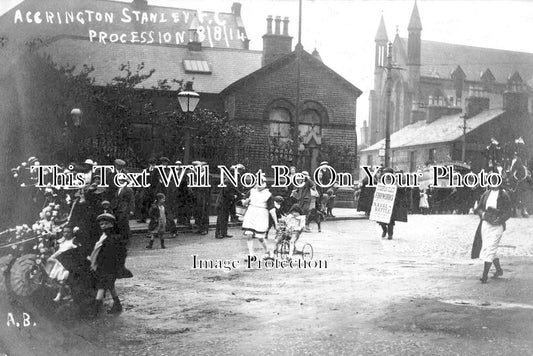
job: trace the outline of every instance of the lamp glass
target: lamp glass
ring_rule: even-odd
[[[178,100],[181,108],[183,112],[194,112],[195,109],[200,99],[200,97],[198,93],[190,91],[183,91],[179,93],[178,94]]]
[[[80,127],[82,122],[82,112],[80,109],[76,108],[74,109],[72,109],[71,114],[72,122],[75,127]]]

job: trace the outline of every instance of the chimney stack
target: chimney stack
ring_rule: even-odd
[[[490,108],[490,100],[487,96],[487,93],[480,87],[470,87],[469,91],[469,95],[466,99],[465,104],[465,113],[468,118],[475,116],[481,112]]]
[[[272,15],[268,15],[267,20],[267,33],[268,35],[272,34],[272,22],[273,20]]]
[[[134,8],[139,9],[146,9],[148,6],[148,1],[146,0],[133,0],[132,5]]]
[[[524,114],[528,113],[528,98],[527,93],[523,92],[511,91],[505,91],[503,94],[503,107],[506,111],[518,114]]]
[[[283,32],[281,29],[281,23],[282,21],[280,16],[276,16],[275,19],[274,34],[272,30],[272,24],[273,18],[270,14],[267,18],[267,30],[265,35],[263,35],[263,49],[262,66],[267,65],[286,55],[290,54],[292,51],[292,38],[288,34],[288,28],[289,18],[285,17],[283,20]]]
[[[280,28],[281,18],[280,16],[276,16],[275,21],[275,35],[281,35]]]
[[[289,19],[288,17],[284,17],[283,22],[283,34],[284,36],[288,36]]]
[[[231,11],[233,15],[241,17],[241,8],[242,7],[241,3],[236,2],[232,4]]]

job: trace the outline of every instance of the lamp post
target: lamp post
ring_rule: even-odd
[[[200,99],[200,95],[194,91],[192,87],[193,83],[191,80],[186,83],[185,89],[178,93],[178,99],[180,106],[182,110],[186,114],[188,118],[192,117],[192,113],[193,113]],[[185,145],[183,163],[188,165],[190,156],[191,136],[191,126],[185,126]]]
[[[74,155],[74,159],[76,162],[80,160],[79,153],[79,146],[81,143],[80,135],[80,131],[82,124],[82,119],[83,113],[81,109],[77,108],[73,108],[70,113],[71,119],[71,132],[70,137],[72,148],[71,153],[72,151]],[[68,123],[66,126],[69,127]]]

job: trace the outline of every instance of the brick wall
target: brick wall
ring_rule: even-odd
[[[302,106],[307,102],[312,101],[318,103],[324,110],[325,114],[322,118],[322,139],[328,143],[350,148],[351,152],[355,153],[356,137],[356,105],[357,91],[342,81],[326,67],[305,52],[302,56],[301,67],[300,102]],[[255,133],[251,138],[260,142],[265,142],[268,134],[268,112],[274,100],[284,99],[289,102],[291,119],[295,117],[296,83],[297,64],[295,60],[287,60],[283,64],[271,66],[268,72],[263,71],[256,76],[252,76],[242,85],[225,94],[225,101],[226,105],[234,102],[233,118],[242,123],[253,125]]]

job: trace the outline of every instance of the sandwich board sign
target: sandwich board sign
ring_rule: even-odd
[[[371,209],[369,219],[374,221],[389,224],[391,219],[397,190],[397,185],[386,185],[378,184],[375,191],[374,195]]]

